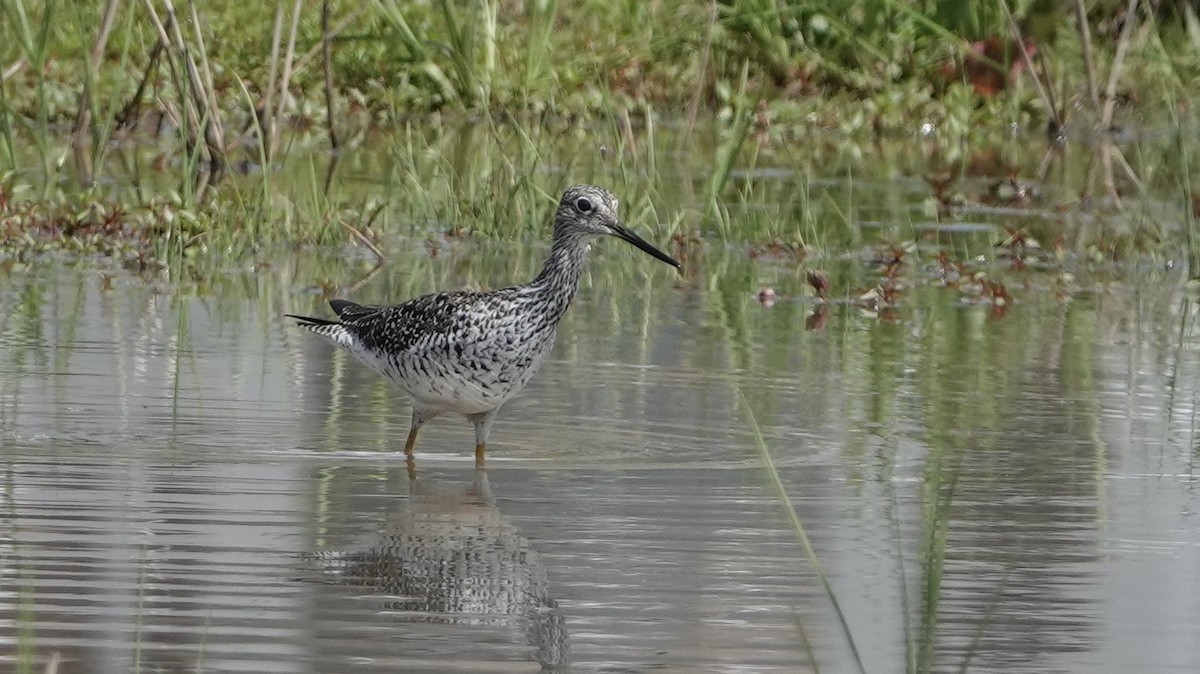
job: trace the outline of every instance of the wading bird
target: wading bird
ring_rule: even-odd
[[[618,217],[618,200],[604,188],[578,184],[566,190],[556,211],[551,250],[539,274],[529,283],[484,292],[456,291],[425,295],[394,306],[365,306],[341,299],[329,302],[339,320],[291,315],[303,327],[346,350],[411,396],[413,412],[405,452],[410,458],[420,426],[443,413],[464,415],[475,427],[477,464],[483,464],[489,432],[500,407],[522,390],[539,369],[551,351],[559,323],[577,290],[592,240],[602,236],[614,236],[679,269],[681,264],[626,227]]]

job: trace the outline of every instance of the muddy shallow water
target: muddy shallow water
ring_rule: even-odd
[[[362,263],[281,255],[255,271],[231,266],[212,284],[146,279],[95,263],[69,264],[50,258],[4,275],[0,289],[0,671],[178,671],[241,672],[461,671],[698,672],[853,671],[857,668],[836,613],[766,477],[753,428],[756,423],[832,586],[867,672],[918,668],[1006,672],[1193,671],[1200,667],[1200,481],[1196,477],[1197,311],[1178,274],[1153,269],[1076,279],[1070,291],[1025,291],[1002,316],[929,284],[912,290],[892,321],[837,303],[814,325],[800,270],[714,251],[697,273],[683,278],[615,242],[606,242],[564,325],[552,361],[496,423],[485,473],[473,469],[471,426],[461,419],[440,419],[423,429],[414,467],[399,455],[408,423],[408,403],[363,367],[296,328],[282,314],[325,312],[313,287],[328,277],[349,285]],[[531,263],[470,265],[471,249],[431,259],[423,246],[394,245],[394,262],[352,295],[363,302],[397,300],[429,289],[520,281]],[[753,294],[763,284],[780,289],[780,301],[767,308]]]

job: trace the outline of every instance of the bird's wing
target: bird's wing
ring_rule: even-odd
[[[341,319],[342,324],[358,338],[367,349],[395,353],[405,352],[417,348],[429,348],[439,344],[448,345],[468,338],[469,329],[464,328],[469,322],[479,294],[470,292],[448,292],[422,296],[394,306],[368,306],[337,299],[331,305]]]
[[[358,318],[362,318],[376,313],[385,307],[365,305],[342,299],[335,299],[328,302],[333,310],[343,322],[351,322]]]

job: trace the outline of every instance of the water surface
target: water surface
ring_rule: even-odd
[[[1197,307],[1178,274],[1150,267],[1079,271],[1066,288],[1030,272],[1018,300],[1002,314],[915,273],[900,312],[883,319],[841,301],[818,311],[796,266],[715,248],[684,277],[616,242],[605,242],[565,323],[552,361],[496,423],[486,471],[474,470],[470,424],[442,418],[422,430],[414,467],[399,456],[409,420],[407,402],[366,369],[282,319],[284,312],[325,313],[316,287],[330,278],[347,287],[366,271],[362,259],[329,252],[272,255],[269,267],[228,264],[207,280],[141,276],[98,262],[46,258],[0,274],[0,671],[41,671],[53,660],[59,672],[191,671],[230,672],[470,671],[687,672],[856,671],[845,633],[764,472],[755,423],[818,555],[869,673],[929,665],[940,671],[1049,672],[1196,671],[1200,666],[1200,502],[1196,474]],[[395,300],[437,288],[497,285],[529,276],[543,249],[458,247],[433,258],[421,243],[391,245],[394,261],[352,294],[363,303]],[[837,288],[869,285],[870,264],[833,262]],[[765,285],[779,290],[780,302],[764,307],[754,293]]]

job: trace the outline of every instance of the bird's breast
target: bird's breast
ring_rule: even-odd
[[[523,323],[502,323],[491,330],[479,329],[437,336],[423,344],[419,343],[402,352],[363,360],[425,405],[463,414],[472,414],[494,409],[519,393],[539,370],[552,350],[556,330],[552,324],[528,321]]]

